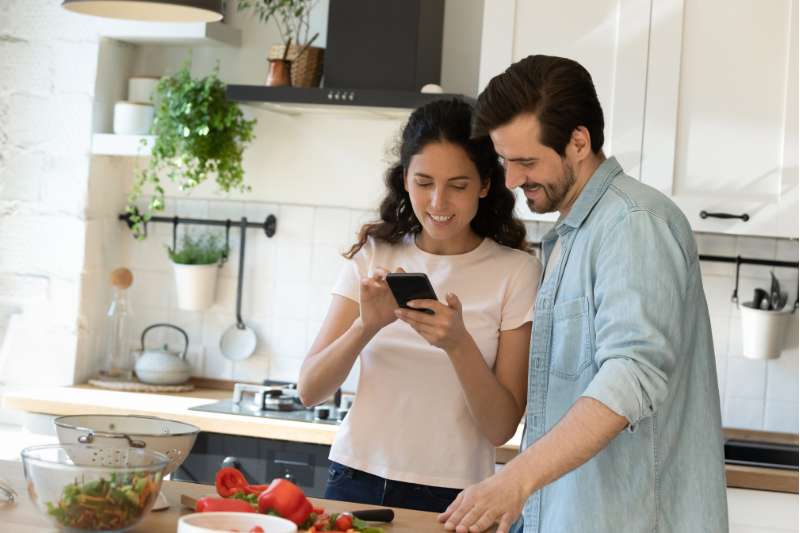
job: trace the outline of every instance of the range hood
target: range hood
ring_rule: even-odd
[[[227,85],[227,96],[233,100],[248,103],[291,114],[311,111],[325,113],[338,112],[344,110],[396,117],[406,116],[410,110],[437,99],[453,97],[472,102],[473,98],[455,94],[421,92],[420,88],[429,84],[440,84],[444,11],[444,0],[330,0],[326,48],[324,58],[323,87],[315,88],[289,87],[269,87],[261,85]]]
[[[446,98],[458,98],[474,104],[474,99],[459,94],[435,93],[373,89],[343,89],[321,88],[277,87],[246,85],[228,85],[226,93],[229,99],[255,105],[286,114],[299,114],[308,112],[321,113],[338,113],[344,110],[350,113],[363,113],[374,116],[382,116],[388,118],[403,118],[413,109],[435,100]]]

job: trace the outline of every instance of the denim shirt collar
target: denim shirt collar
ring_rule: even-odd
[[[548,241],[553,240],[569,231],[580,227],[595,205],[607,190],[613,178],[623,171],[615,157],[609,157],[600,164],[582,190],[566,217],[562,219],[550,230],[543,236],[542,241]]]

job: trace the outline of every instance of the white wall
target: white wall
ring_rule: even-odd
[[[96,73],[97,39],[94,23],[81,23],[49,0],[4,0],[0,5],[0,342],[0,377],[0,392],[8,385],[28,383],[73,383],[77,356],[88,337],[81,325],[82,284],[85,259],[86,208],[88,204],[92,102]]]

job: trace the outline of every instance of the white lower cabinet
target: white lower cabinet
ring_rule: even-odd
[[[794,494],[732,488],[727,488],[730,529],[730,533],[785,533],[798,531],[798,513],[800,509],[798,502],[798,496]]]

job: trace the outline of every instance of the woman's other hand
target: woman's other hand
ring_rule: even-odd
[[[360,285],[360,311],[362,324],[369,336],[374,335],[384,327],[395,321],[397,317],[394,312],[399,307],[386,281],[387,270],[380,268],[376,268],[371,277],[362,278]]]
[[[462,304],[455,294],[449,293],[446,296],[446,304],[435,300],[412,300],[408,302],[408,306],[417,309],[431,309],[435,314],[409,309],[395,309],[395,315],[408,324],[432,345],[439,347],[451,354],[460,348],[468,338],[468,334],[464,325],[462,313]]]

